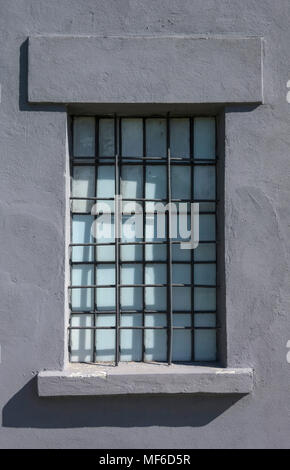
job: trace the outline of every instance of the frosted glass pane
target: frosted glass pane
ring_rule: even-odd
[[[215,261],[216,259],[216,245],[214,244],[209,244],[203,243],[198,245],[198,246],[194,251],[194,260],[197,261]]]
[[[216,265],[214,264],[195,264],[194,267],[194,280],[195,284],[208,285],[215,285],[216,283]]]
[[[115,247],[113,246],[99,246],[101,247],[96,247],[96,259],[98,262],[111,261],[115,261]]]
[[[124,310],[141,310],[143,306],[142,289],[141,287],[125,287],[120,289],[120,294],[121,308]]]
[[[165,264],[150,264],[145,266],[145,280],[146,284],[166,283],[167,281],[167,265]]]
[[[215,119],[203,117],[204,118],[196,118],[194,121],[194,159],[211,159],[215,158]]]
[[[192,334],[191,330],[173,330],[172,356],[172,361],[190,361],[192,354]]]
[[[214,314],[210,314],[205,313],[201,314],[195,314],[194,317],[194,326],[197,327],[215,327],[216,325],[216,315]]]
[[[147,309],[161,310],[165,310],[167,305],[167,301],[166,292],[167,292],[166,287],[145,287],[145,303]],[[164,264],[154,264],[145,266],[145,284],[165,284],[167,281],[167,266]]]
[[[143,266],[138,264],[125,264],[121,265],[121,284],[140,284],[142,283],[143,273]]]
[[[80,289],[76,288],[71,290],[71,302],[73,310],[79,310],[84,311],[93,309],[93,288],[84,288]],[[93,285],[93,265],[74,265],[72,268],[71,276],[72,286],[85,285]]]
[[[166,138],[166,119],[146,119],[146,157],[167,157]]]
[[[73,152],[75,157],[94,157],[95,153],[95,119],[92,117],[80,117],[78,118],[74,118],[74,123],[73,148],[74,146]]]
[[[96,284],[99,285],[108,285],[115,284],[115,265],[113,264],[98,264],[96,268]]]
[[[167,335],[167,330],[145,330],[145,359],[151,361],[166,361]],[[145,326],[148,327],[152,326],[157,327],[165,327],[167,324],[167,316],[163,314],[145,314]]]
[[[200,214],[199,219],[200,239],[202,241],[214,241],[216,236],[215,229],[215,224],[216,222],[215,215],[207,214]]]
[[[114,314],[97,314],[96,317],[96,326],[99,327],[115,327],[116,323],[116,315]]]
[[[101,362],[109,362],[114,361],[115,357],[115,329],[97,329],[96,332],[96,361]]]
[[[215,199],[215,166],[194,166],[194,199]]]
[[[93,359],[93,330],[87,329],[71,329],[70,332],[70,345],[71,349],[70,358],[71,362],[91,362]],[[93,325],[93,316],[84,314],[82,315],[75,315],[77,314],[71,316],[71,326],[78,327],[89,327]]]
[[[91,229],[94,218],[89,215],[74,215],[72,219],[72,243],[93,243],[94,241],[91,235]],[[93,247],[85,246],[80,246],[76,247],[72,247],[72,261],[93,261]]]
[[[185,249],[181,249],[180,245],[178,244],[173,244],[172,247],[172,257],[173,261],[190,261],[191,259],[191,250]]]
[[[190,264],[173,264],[172,267],[172,279],[173,283],[177,283],[190,284],[191,282],[191,270],[192,268]]]
[[[191,199],[191,170],[189,166],[184,166],[172,165],[171,170],[172,199]]]
[[[135,225],[139,223],[138,217],[139,217],[136,213],[135,217],[134,215],[123,215],[122,218],[122,232],[121,234],[122,242],[128,242],[132,243],[136,241],[141,241],[141,236],[137,236],[142,234],[138,232],[138,226]],[[143,217],[142,219],[142,223],[141,230],[143,227]]]
[[[143,157],[143,123],[142,119],[122,118],[122,157]]]
[[[146,261],[166,261],[167,257],[167,247],[164,245],[151,245],[149,244],[145,246],[145,257]]]
[[[115,197],[115,169],[113,166],[103,165],[99,165],[97,171],[97,178],[96,193],[97,197],[102,198]],[[109,202],[105,201],[107,203]]]
[[[195,288],[194,289],[194,310],[197,311],[215,311],[216,309],[216,289],[214,288],[201,288],[197,287]]]
[[[153,165],[146,165],[146,174],[145,197],[148,199],[165,199],[167,195],[167,171],[165,166]]]
[[[139,198],[143,197],[143,169],[141,165],[123,165],[121,172],[121,193],[124,198]]]
[[[115,288],[96,288],[96,306],[98,310],[113,310],[115,307]],[[96,285],[111,285],[115,284],[115,264],[110,265],[100,264],[96,266]]]
[[[216,330],[195,330],[194,337],[195,361],[216,361]]]
[[[190,154],[190,127],[188,118],[175,118],[170,120],[170,147],[171,157],[176,157],[189,158]]]
[[[114,141],[114,120],[112,119],[100,119],[99,122],[99,156],[104,157],[111,157],[115,156]]]
[[[191,288],[189,287],[173,287],[172,290],[172,298],[173,310],[182,311],[190,311],[191,309]]]
[[[121,261],[142,261],[143,251],[142,252],[143,248],[144,247],[135,245],[127,246],[121,245],[120,250],[120,257]]]
[[[183,314],[184,313],[177,313],[173,314],[173,326],[180,327],[188,327],[192,326],[192,315],[187,313]]]
[[[216,208],[216,204],[213,202],[207,202],[209,203],[202,202],[204,203],[199,203],[199,210],[200,214],[204,212],[215,212]]]
[[[79,166],[75,166],[73,170],[72,193],[72,197],[95,197],[95,171],[94,167]],[[73,200],[73,212],[90,212],[93,205],[95,201],[89,201]]]
[[[121,329],[120,334],[120,345],[121,353],[120,357],[121,361],[141,361],[142,357],[142,331],[140,330]],[[136,327],[138,326],[142,326],[142,315],[138,314],[121,314],[121,326],[125,326],[127,327],[132,326]]]

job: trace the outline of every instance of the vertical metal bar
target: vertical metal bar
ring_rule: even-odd
[[[167,212],[167,278],[167,320],[167,361],[169,366],[172,362],[172,342],[173,330],[172,325],[173,321],[172,304],[172,251],[171,234],[172,230],[171,215],[171,171],[170,164],[171,166],[170,157],[170,125],[169,112],[166,119],[167,137],[167,202],[169,210]]]
[[[95,160],[96,158],[95,164],[95,197],[97,197],[97,187],[98,171],[98,167],[97,162],[98,164],[99,150],[99,119],[95,116]],[[97,261],[97,253],[98,249],[96,245],[94,248],[93,246],[94,276],[94,285],[98,284],[97,283],[96,275]],[[96,330],[94,327],[93,332],[93,362],[96,362]],[[96,288],[92,291],[94,292],[93,299],[94,311],[98,310],[97,309],[96,302]],[[96,312],[93,315],[93,326],[96,327]],[[94,223],[97,218],[96,212],[95,210]]]
[[[191,324],[192,328],[191,332],[192,340],[191,349],[192,347],[191,356],[193,363],[195,359],[195,334],[194,325],[195,321],[194,306],[194,249],[191,249],[191,281],[192,285],[191,290],[191,303],[192,313]],[[190,160],[193,161],[194,159],[194,118],[190,118]],[[195,169],[195,165],[191,165],[191,183],[192,199],[195,199],[194,176]],[[191,231],[194,229],[191,227]]]
[[[215,115],[215,160],[216,158],[215,165],[215,241],[217,241],[217,237],[219,229],[217,213],[217,205],[218,193],[217,182],[218,184],[217,177],[217,170],[218,156],[219,158],[218,151],[218,134],[217,119]],[[216,328],[216,361],[220,360],[219,359],[219,355],[220,347],[219,343],[220,339],[220,332],[218,336]],[[216,286],[219,283],[218,278],[218,257],[217,255],[218,245],[216,242],[215,246],[216,252],[215,264],[216,270]],[[217,287],[215,287],[216,309],[216,325],[219,320],[220,316],[220,311],[219,307],[217,303]]]
[[[143,160],[143,194],[142,196],[144,200],[143,203],[143,241],[145,241],[146,217],[145,187],[146,183],[146,160]],[[144,330],[145,324],[145,313],[144,313],[146,305],[145,304],[145,287],[142,288],[143,298],[143,303],[142,324],[143,328],[142,329],[142,363],[145,359],[145,328]],[[142,119],[143,131],[143,157],[146,158],[146,122],[145,118]],[[143,273],[143,284],[145,284],[145,267],[146,249],[145,242],[142,247]]]
[[[71,117],[70,121],[69,132],[70,130],[69,137],[69,146],[70,174],[70,178],[69,191],[72,195],[72,181],[74,168],[73,165],[73,151],[74,153],[73,144],[74,122],[74,117]],[[73,223],[72,211],[73,201],[69,201],[70,223],[70,241],[72,244],[72,221]],[[68,297],[69,307],[70,312],[69,315],[69,324],[71,327],[71,323],[72,315],[71,317],[72,307],[72,291],[73,290],[69,289]],[[71,354],[71,330],[69,330],[68,347],[69,359]],[[69,285],[73,284],[72,283],[72,266],[70,262],[69,273]],[[69,262],[72,258],[72,247],[69,247]]]
[[[120,230],[120,209],[119,204],[120,186],[119,163],[119,150],[121,153],[121,121],[120,119],[119,140],[120,147],[118,150],[118,124],[117,117],[115,114],[114,119],[114,133],[115,155],[115,195],[117,196],[115,199],[115,264],[115,304],[116,312],[115,335],[115,365],[117,366],[119,361],[120,353],[120,286],[119,288],[120,280],[120,247],[119,242]]]

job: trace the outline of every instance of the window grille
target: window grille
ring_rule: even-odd
[[[216,165],[216,123],[214,117],[138,117],[76,116],[72,118],[71,173],[71,192],[70,203],[71,225],[70,260],[71,283],[69,287],[70,311],[69,338],[70,360],[74,362],[116,363],[120,361],[159,362],[199,362],[216,360]],[[199,203],[199,245],[195,250],[181,249],[179,233],[174,239],[169,236],[173,217],[167,210],[165,233],[161,239],[156,236],[156,215],[150,209],[150,204],[163,203],[185,204],[189,215],[192,202]],[[125,225],[130,219],[130,209],[122,214],[120,228],[116,222],[118,209],[121,213],[125,202],[142,207],[142,237],[126,238],[122,232]],[[93,237],[92,227],[101,217],[97,210],[105,202],[112,211],[106,223],[116,231],[116,237]],[[114,205],[114,194],[122,196],[121,209]]]

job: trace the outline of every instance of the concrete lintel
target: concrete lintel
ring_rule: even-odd
[[[213,103],[261,103],[263,99],[262,78],[262,37],[240,37],[227,35],[198,37],[189,35],[104,37],[98,36],[58,36],[53,35],[29,37],[28,97],[30,102],[57,103]]]
[[[38,374],[38,393],[40,397],[59,396],[79,396],[149,394],[249,394],[253,388],[253,370],[249,368],[225,368],[189,365],[173,365],[169,366],[158,364],[128,364],[124,363],[116,367],[93,365],[80,365],[72,364],[62,371],[43,371]]]

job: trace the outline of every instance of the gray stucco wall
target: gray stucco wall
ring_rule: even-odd
[[[87,448],[174,447],[178,448],[229,447],[289,447],[290,367],[286,360],[286,343],[289,338],[290,276],[290,106],[286,101],[286,83],[290,78],[289,33],[290,4],[288,0],[230,0],[171,0],[165,1],[141,0],[69,0],[0,0],[0,81],[2,90],[0,108],[0,335],[1,353],[0,376],[0,399],[2,411],[2,426],[0,430],[0,447]],[[250,107],[229,105],[225,107],[226,138],[224,151],[225,207],[225,266],[228,366],[254,367],[255,375],[254,392],[246,396],[171,396],[38,398],[34,376],[42,369],[62,369],[65,339],[64,326],[65,221],[66,143],[66,109],[64,105],[28,104],[27,99],[27,37],[47,34],[81,35],[116,35],[139,34],[146,35],[205,34],[255,36],[264,37],[263,70],[264,104]]]

